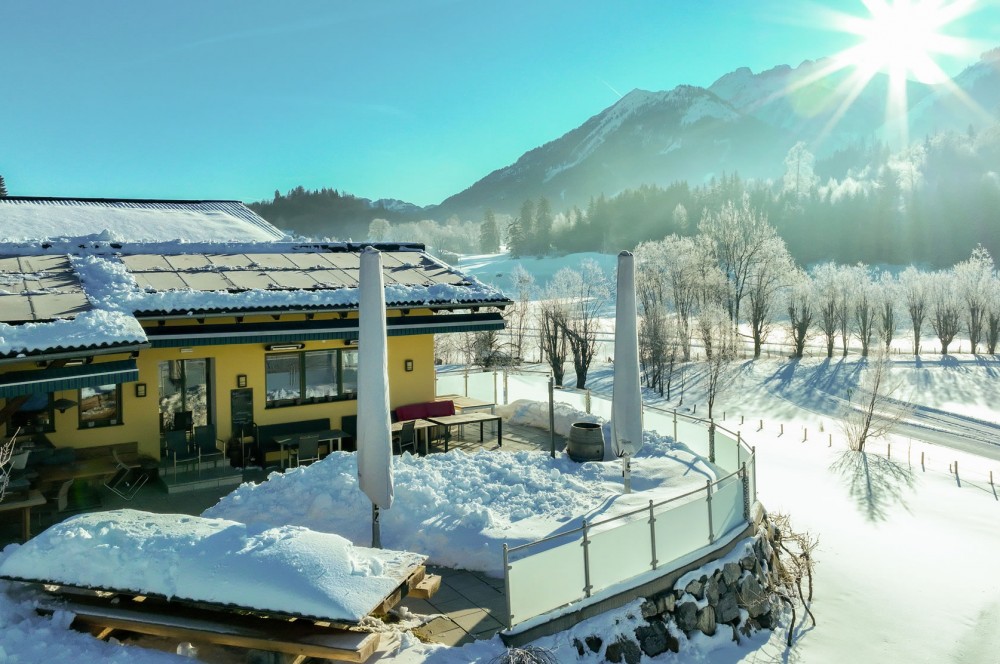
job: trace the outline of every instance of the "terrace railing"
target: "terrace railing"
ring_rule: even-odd
[[[751,506],[756,499],[755,454],[739,434],[715,423],[643,405],[644,428],[668,436],[714,464],[723,476],[706,482],[705,487],[618,516],[582,523],[579,527],[515,547],[504,546],[505,587],[508,606],[508,628],[557,609],[584,600],[612,587],[625,588],[628,582],[663,575],[722,546],[749,524]],[[458,393],[490,401],[496,393],[505,395],[504,401],[519,399],[549,401],[547,375],[463,371],[438,374],[438,393]],[[552,399],[577,409],[610,419],[611,401],[585,392],[557,390]]]

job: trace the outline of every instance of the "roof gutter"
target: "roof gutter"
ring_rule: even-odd
[[[28,361],[39,361],[44,360],[48,361],[64,359],[72,359],[91,356],[93,357],[117,354],[137,352],[141,350],[151,348],[151,344],[147,342],[110,347],[92,348],[84,348],[74,351],[63,351],[56,353],[47,353],[43,351],[38,353],[27,353],[13,357],[0,358],[0,366],[5,365],[21,363]]]

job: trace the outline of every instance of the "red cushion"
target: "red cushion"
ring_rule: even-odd
[[[455,415],[455,409],[453,401],[449,400],[445,400],[443,401],[436,401],[427,404],[427,416],[431,417],[440,416]]]
[[[401,406],[396,409],[397,418],[401,421],[417,419],[421,419],[427,415],[426,404],[410,404],[412,405]]]

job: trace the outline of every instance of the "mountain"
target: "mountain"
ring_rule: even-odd
[[[832,60],[805,61],[795,68],[783,65],[757,74],[744,67],[720,77],[708,89],[684,85],[666,92],[632,91],[610,107],[555,140],[522,155],[515,163],[497,170],[427,212],[438,219],[453,215],[479,220],[486,208],[515,215],[524,199],[546,196],[557,209],[575,205],[585,206],[590,198],[603,194],[610,196],[644,184],[666,185],[681,179],[697,185],[726,173],[738,172],[744,178],[780,178],[784,172],[784,159],[789,149],[800,140],[820,159],[850,147],[884,141],[891,146],[899,132],[886,123],[886,105],[890,89],[889,77],[878,73],[861,88],[851,67],[838,69]],[[1000,51],[989,52],[949,83],[934,86],[912,81],[906,85],[909,136],[916,141],[938,131],[990,127],[1000,115]],[[966,100],[970,99],[981,108],[975,111]]]

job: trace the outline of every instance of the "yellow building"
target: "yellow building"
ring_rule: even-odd
[[[8,434],[39,434],[56,447],[87,448],[134,442],[139,453],[160,459],[165,431],[211,424],[221,440],[228,441],[247,424],[265,425],[328,418],[333,429],[356,412],[358,331],[358,273],[361,244],[294,242],[241,204],[232,202],[0,198],[0,231],[8,238],[39,237],[0,242],[0,422]],[[420,244],[374,244],[383,254],[391,406],[434,399],[434,334],[503,329],[502,308],[511,303],[503,294],[455,270],[426,253]]]

